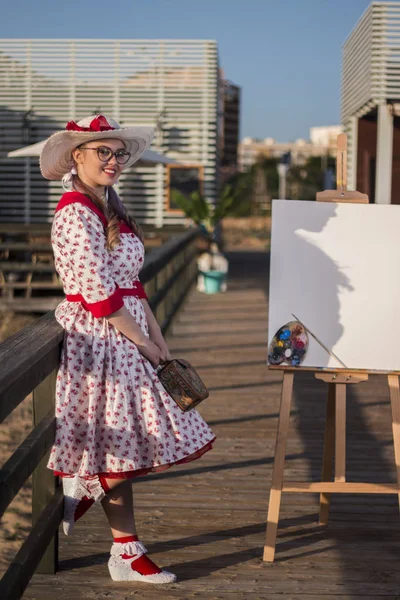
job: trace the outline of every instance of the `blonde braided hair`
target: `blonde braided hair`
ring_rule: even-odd
[[[72,177],[72,187],[90,198],[95,205],[107,219],[107,240],[106,245],[107,249],[112,250],[120,244],[120,232],[119,227],[121,221],[126,223],[143,243],[144,237],[142,230],[134,219],[129,216],[123,203],[119,196],[112,186],[107,187],[108,197],[107,205],[92,191],[90,187],[83,183],[76,173]]]

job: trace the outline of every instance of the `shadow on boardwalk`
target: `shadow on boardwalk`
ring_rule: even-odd
[[[217,435],[216,447],[199,461],[134,481],[134,493],[139,533],[155,560],[178,574],[179,582],[161,590],[141,584],[115,584],[109,579],[106,565],[111,539],[101,508],[95,507],[78,524],[72,538],[60,537],[60,571],[55,577],[35,576],[26,593],[25,598],[41,600],[53,598],[56,586],[58,599],[139,598],[263,599],[276,600],[400,598],[398,505],[394,497],[376,496],[342,496],[333,498],[330,523],[326,529],[317,525],[318,497],[309,495],[284,494],[278,536],[276,561],[273,565],[261,562],[279,407],[281,374],[266,369],[268,255],[260,253],[232,254],[229,287],[227,294],[208,296],[193,292],[169,340],[173,354],[183,356],[194,363],[211,390],[211,397],[200,406],[200,411]],[[388,394],[383,377],[373,377],[369,383],[352,387],[348,402],[348,477],[354,481],[395,481]],[[287,480],[320,479],[325,410],[325,388],[311,376],[298,373],[295,379],[295,393],[285,471]]]

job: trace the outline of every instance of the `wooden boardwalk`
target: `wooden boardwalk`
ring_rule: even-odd
[[[335,496],[332,502],[330,523],[326,529],[317,525],[318,499],[316,495],[283,494],[275,564],[262,563],[262,554],[278,414],[281,374],[266,369],[268,255],[260,253],[232,255],[229,289],[226,294],[208,296],[193,292],[168,341],[174,354],[186,357],[196,365],[211,390],[211,396],[199,409],[217,435],[216,447],[201,459],[158,475],[150,475],[133,483],[139,533],[155,560],[178,574],[179,582],[163,588],[141,584],[112,583],[106,567],[111,538],[101,507],[94,507],[77,525],[73,536],[67,538],[60,534],[60,570],[56,576],[35,575],[23,598],[34,600],[107,599],[232,599],[300,600],[385,598],[400,599],[400,535],[398,503],[395,496]],[[395,481],[395,475],[388,393],[385,377],[372,377],[369,383],[352,386],[348,403],[348,478],[354,481]],[[320,476],[325,412],[325,387],[310,375],[298,374],[295,378],[295,392],[286,462],[286,480],[318,480]]]

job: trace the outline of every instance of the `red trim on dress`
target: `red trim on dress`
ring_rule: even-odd
[[[133,231],[128,225],[125,221],[121,221],[120,224],[120,233],[124,233],[133,234],[135,235]]]
[[[145,475],[151,472],[160,472],[166,470],[172,466],[187,463],[199,458],[208,451],[211,450],[216,439],[216,436],[213,439],[200,449],[188,456],[175,462],[159,466],[140,469],[132,471],[110,472],[104,472],[97,474],[100,477],[105,477],[111,479],[130,479]],[[72,475],[54,470],[54,476],[69,477]],[[90,479],[93,475],[88,476],[83,476],[82,479]]]
[[[133,289],[135,293],[126,293],[124,292],[129,292],[129,290],[125,289],[120,290],[123,292],[122,296],[130,296],[132,295],[138,298],[143,298],[147,300],[148,298],[143,286],[139,280],[136,280],[133,284]]]
[[[107,227],[107,220],[105,216],[97,206],[91,201],[89,197],[85,195],[80,192],[74,191],[66,192],[61,198],[55,210],[57,212],[66,206],[75,203],[79,203],[85,206],[94,212],[101,220],[104,226]]]
[[[93,202],[89,197],[85,195],[80,192],[74,191],[64,193],[59,202],[55,210],[57,212],[66,206],[75,203],[79,203],[90,209],[92,211],[100,218],[104,226],[107,227],[108,223],[106,217],[101,211]],[[120,221],[119,225],[120,233],[126,233],[136,235],[132,229],[128,225],[125,221]]]

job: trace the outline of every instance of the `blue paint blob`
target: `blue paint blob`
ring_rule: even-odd
[[[290,338],[291,334],[290,330],[288,329],[284,329],[286,330],[283,330],[279,337],[282,340],[286,340]]]

